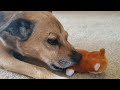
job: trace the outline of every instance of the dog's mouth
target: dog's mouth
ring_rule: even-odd
[[[66,68],[62,68],[57,66],[53,64],[51,66],[52,69],[57,70],[63,71],[67,69]]]

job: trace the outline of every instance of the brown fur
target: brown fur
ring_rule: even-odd
[[[30,37],[27,41],[23,42],[20,41],[14,37],[6,33],[2,33],[1,35],[6,45],[3,44],[3,42],[0,42],[0,53],[2,53],[2,55],[0,58],[0,66],[10,71],[16,72],[22,74],[30,76],[34,78],[63,78],[65,77],[61,77],[54,74],[41,67],[38,67],[24,62],[18,61],[20,60],[15,59],[9,51],[12,49],[16,51],[25,56],[33,57],[38,59],[44,62],[49,66],[52,68],[54,67],[50,66],[53,64],[61,68],[65,68],[74,64],[75,64],[74,62],[70,60],[70,54],[72,54],[72,51],[76,51],[75,50],[73,47],[67,40],[68,35],[66,31],[64,31],[64,29],[60,22],[53,16],[51,12],[43,11],[35,11],[37,12],[31,11],[23,11],[25,12],[20,12],[20,13],[15,15],[15,16],[11,22],[16,19],[18,18],[22,18],[33,21],[35,24],[35,26],[31,36]],[[52,46],[47,43],[47,39],[50,38],[55,38],[59,39],[60,44],[59,48],[58,46]],[[67,65],[65,66],[61,66],[57,63],[61,60],[69,62],[71,62]],[[9,12],[4,12],[5,16],[8,16]],[[14,14],[14,12],[12,12],[11,16],[13,16]],[[8,20],[8,17],[6,20],[7,22],[10,18],[10,16]]]
[[[53,60],[48,62],[54,62],[54,61],[56,62],[57,60],[64,59],[64,58],[69,59],[68,54],[70,54],[72,50],[74,50],[68,41],[66,40],[67,36],[67,32],[64,31],[64,29],[60,23],[51,13],[47,12],[35,12],[37,13],[31,12],[25,12],[24,16],[26,17],[24,18],[28,18],[35,21],[39,25],[36,25],[34,32],[33,31],[31,38],[30,36],[29,40],[24,43],[22,43],[18,42],[17,46],[19,46],[19,49],[20,47],[23,52],[24,50],[24,53],[29,55],[29,54],[31,55],[32,53],[32,56],[37,58],[41,60],[43,60],[42,57],[44,57],[50,60]],[[50,46],[44,41],[46,41],[48,37],[57,37],[61,39],[61,41],[60,41],[62,44],[60,48],[56,47],[56,48]],[[47,62],[49,61],[44,61]]]

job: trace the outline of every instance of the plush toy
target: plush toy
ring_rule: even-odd
[[[101,49],[99,50],[101,51],[96,51],[90,52],[85,50],[77,49],[76,50],[83,55],[82,60],[77,64],[68,68],[66,71],[66,75],[70,76],[74,74],[75,70],[76,72],[87,73],[87,72],[94,73],[99,73],[104,72],[105,68],[106,70],[107,64],[107,59],[105,55],[105,49],[103,48]]]

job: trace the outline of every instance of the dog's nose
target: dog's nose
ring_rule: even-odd
[[[82,58],[82,54],[79,53],[75,51],[72,51],[72,54],[70,56],[71,60],[76,63],[78,63]]]

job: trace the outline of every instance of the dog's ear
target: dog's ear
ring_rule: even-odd
[[[32,33],[35,23],[32,21],[20,18],[18,19],[17,19],[11,22],[7,28],[4,30],[7,32],[13,36],[14,36],[21,41],[25,41],[28,40],[28,39]]]
[[[17,11],[0,11],[0,31],[4,30],[8,25],[11,20],[10,20],[12,16],[14,16],[15,13],[17,13]]]

